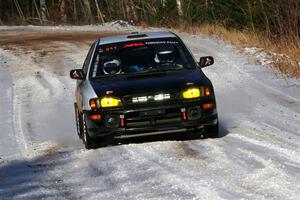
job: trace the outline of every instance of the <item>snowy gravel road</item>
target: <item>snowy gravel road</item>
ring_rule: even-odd
[[[273,69],[257,65],[253,57],[238,52],[231,46],[217,39],[183,33],[178,33],[197,58],[203,55],[215,56],[216,64],[203,70],[214,83],[221,126],[222,137],[217,139],[193,140],[184,140],[180,137],[159,137],[128,141],[123,144],[89,151],[83,149],[83,145],[76,136],[73,112],[73,103],[75,82],[68,78],[69,70],[78,67],[83,62],[90,43],[96,38],[114,33],[106,31],[126,31],[137,28],[122,25],[117,27],[104,26],[96,27],[0,27],[0,129],[1,133],[0,148],[0,199],[161,199],[300,199],[300,81],[275,75]]]

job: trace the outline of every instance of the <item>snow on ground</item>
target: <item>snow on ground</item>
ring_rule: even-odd
[[[0,199],[299,199],[300,193],[300,81],[275,75],[272,69],[253,63],[248,55],[239,53],[232,46],[214,38],[184,33],[178,33],[197,58],[204,55],[211,55],[215,57],[216,65],[203,69],[214,84],[217,98],[222,137],[217,139],[193,140],[184,140],[180,137],[167,136],[127,142],[123,144],[89,151],[85,150],[76,135],[73,110],[74,82],[68,78],[68,71],[82,63],[89,47],[89,40],[84,36],[76,41],[63,41],[58,38],[45,39],[27,44],[17,42],[1,44],[0,55],[0,113],[0,128],[2,138],[0,142]],[[38,27],[32,26],[14,27],[0,26],[0,42],[28,34],[37,35],[60,31],[76,33],[91,31],[119,32],[140,30],[140,28],[131,26],[124,22],[113,22],[108,24],[96,26]]]
[[[244,50],[246,54],[255,58],[258,63],[264,66],[271,67],[275,66],[274,65],[274,61],[286,61],[291,60],[289,56],[284,54],[280,54],[272,52],[267,52],[263,50],[265,49],[253,47],[245,47]],[[300,63],[298,63],[299,68],[300,67]]]
[[[118,21],[108,22],[103,24],[95,25],[85,25],[75,26],[77,25],[69,26],[34,26],[30,25],[22,26],[0,26],[0,31],[10,31],[15,30],[20,31],[24,30],[45,31],[90,31],[95,32],[102,31],[112,31],[116,32],[120,31],[121,32],[143,30],[138,27],[130,25],[128,22],[120,20],[116,20]]]

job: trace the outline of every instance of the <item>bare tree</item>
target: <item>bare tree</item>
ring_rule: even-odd
[[[183,15],[183,11],[182,7],[181,0],[176,0],[177,6],[177,8],[179,16],[182,16]]]
[[[133,0],[130,0],[130,6],[135,23],[136,22],[140,21],[139,20],[138,15],[137,15]]]
[[[91,21],[93,17],[92,18],[92,13],[90,4],[89,0],[81,0],[83,4],[84,8],[84,12],[86,17],[87,17],[89,21]]]
[[[260,1],[260,4],[262,9],[262,13],[265,19],[265,26],[267,35],[270,35],[270,27],[269,23],[270,25],[269,20],[265,9],[264,4],[262,0],[258,0]]]
[[[43,21],[41,17],[40,12],[37,5],[35,0],[33,0],[33,3],[36,11],[41,24],[43,23]]]
[[[59,6],[60,20],[64,23],[68,22],[67,21],[67,17],[65,11],[66,3],[65,5],[65,0],[59,0]]]
[[[43,21],[47,20],[46,19],[46,4],[45,0],[40,0],[40,10],[42,22]]]
[[[247,0],[247,4],[250,18],[251,27],[253,32],[255,32],[255,29],[253,20],[253,16],[250,3],[249,0]]]
[[[20,17],[24,22],[25,18],[22,10],[18,1],[19,0],[14,0],[14,3]]]
[[[76,0],[73,0],[73,19],[75,23],[78,23],[78,16],[77,11]]]
[[[96,9],[97,11],[97,15],[98,21],[102,21],[100,22],[104,23],[104,20],[103,15],[101,11],[97,0],[95,0]]]

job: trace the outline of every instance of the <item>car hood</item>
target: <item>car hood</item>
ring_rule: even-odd
[[[95,79],[90,81],[93,88],[98,97],[104,96],[108,91],[113,93],[113,95],[118,97],[122,97],[126,95],[139,94],[143,94],[160,92],[164,92],[181,91],[185,89],[190,85],[194,84],[196,86],[208,86],[211,84],[208,78],[204,75],[202,71],[198,70],[188,70],[190,71],[173,72],[151,73],[147,74],[131,75],[119,77],[108,77],[100,79]]]

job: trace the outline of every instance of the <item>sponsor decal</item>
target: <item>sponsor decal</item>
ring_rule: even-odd
[[[145,44],[141,42],[137,43],[132,43],[126,44],[122,47],[124,48],[126,48],[137,47],[144,46]]]
[[[149,45],[164,44],[178,44],[178,41],[153,41],[151,42],[146,42],[145,44]]]

